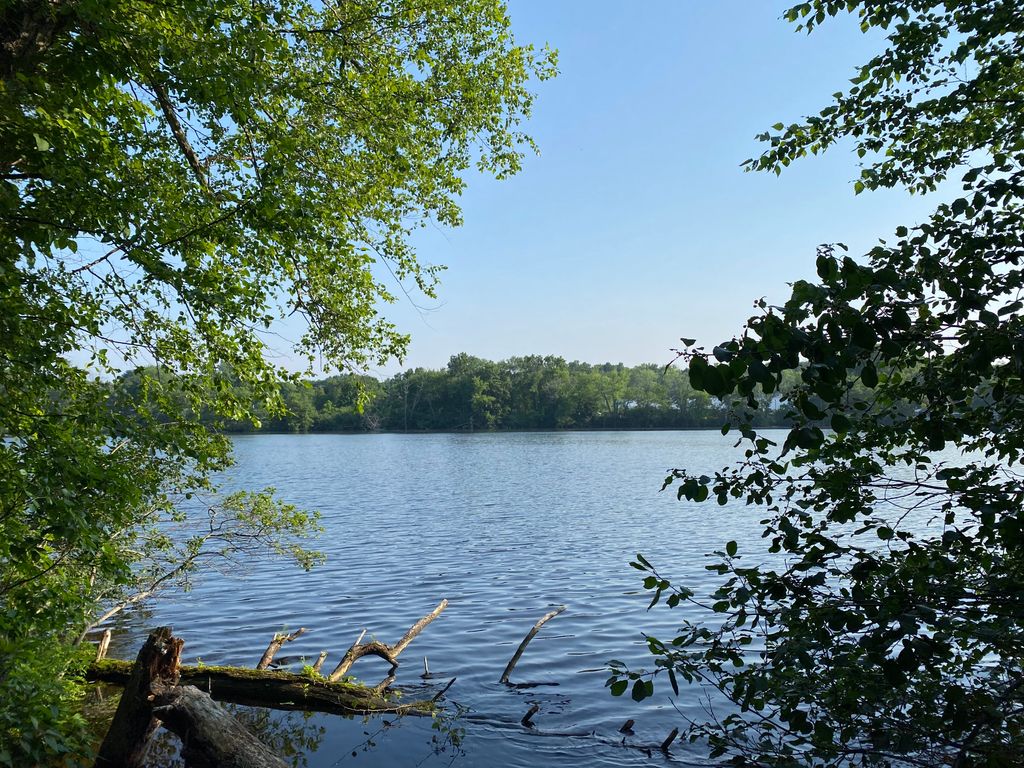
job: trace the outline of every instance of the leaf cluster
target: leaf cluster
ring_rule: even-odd
[[[279,384],[297,377],[273,363],[278,320],[297,317],[303,322],[293,354],[327,369],[349,369],[401,355],[408,339],[378,313],[395,288],[433,292],[438,269],[418,262],[407,237],[430,220],[457,225],[464,174],[475,167],[501,177],[515,172],[532,144],[519,128],[532,106],[531,81],[554,75],[555,54],[516,44],[500,0],[351,2],[201,0],[156,4],[146,0],[15,0],[0,6],[0,607],[0,684],[15,706],[0,709],[5,761],[35,765],[72,747],[63,725],[74,725],[62,705],[48,720],[35,714],[60,703],[60,682],[37,686],[42,669],[59,681],[64,667],[31,654],[35,641],[55,648],[76,642],[94,622],[171,584],[185,584],[201,565],[270,553],[291,557],[307,568],[317,560],[300,539],[316,530],[316,518],[260,493],[219,498],[213,477],[230,463],[229,441],[208,425],[282,412]]]
[[[858,260],[839,246],[822,246],[816,255],[817,281],[797,281],[783,306],[761,305],[740,336],[707,353],[687,351],[693,385],[716,395],[745,398],[726,426],[740,432],[743,459],[711,477],[676,471],[667,479],[687,501],[739,502],[762,510],[766,554],[742,553],[732,541],[706,566],[723,580],[707,599],[672,584],[640,557],[634,565],[650,573],[644,585],[671,604],[692,603],[711,618],[686,624],[672,641],[647,639],[657,665],[651,673],[618,669],[609,684],[619,693],[630,679],[642,699],[655,675],[669,672],[712,692],[710,704],[729,702],[727,712],[690,725],[690,738],[707,740],[712,754],[745,765],[903,765],[1010,766],[1024,760],[1024,592],[1021,588],[1024,485],[1019,468],[1024,442],[1024,332],[1020,313],[1024,291],[1024,103],[1020,98],[1024,13],[1014,2],[810,2],[794,7],[787,16],[809,30],[839,12],[852,12],[865,27],[886,30],[886,46],[819,115],[764,136],[769,148],[750,168],[779,171],[793,160],[851,138],[864,161],[858,189],[893,185],[924,192],[955,171],[961,174],[962,193],[915,227],[903,227]],[[793,426],[779,446],[751,426],[754,386],[775,390],[785,372],[796,370],[801,379],[782,399]]]

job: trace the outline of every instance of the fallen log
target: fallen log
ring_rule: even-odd
[[[287,764],[268,747],[260,741],[227,710],[218,704],[207,694],[193,686],[175,686],[156,696],[153,711],[165,727],[177,735],[182,742],[181,755],[189,768],[287,768]]]
[[[367,687],[346,683],[333,683],[324,679],[295,673],[226,666],[186,665],[179,668],[180,683],[194,686],[208,693],[215,701],[288,710],[317,711],[338,714],[400,713],[432,710],[432,701],[417,701],[400,704]],[[132,667],[130,662],[105,659],[90,665],[86,679],[125,685],[130,676]]]

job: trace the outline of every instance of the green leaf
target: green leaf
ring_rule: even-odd
[[[877,387],[879,381],[876,369],[874,363],[871,361],[866,361],[861,371],[861,380],[864,385],[869,388],[873,388]]]
[[[653,682],[638,679],[634,682],[631,693],[631,696],[634,701],[639,702],[653,695]]]

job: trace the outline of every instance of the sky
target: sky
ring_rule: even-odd
[[[780,17],[787,4],[768,0],[684,0],[632,3],[589,0],[510,0],[510,13],[517,42],[550,45],[559,51],[559,77],[536,85],[535,112],[525,127],[540,146],[540,157],[528,157],[519,176],[501,182],[473,173],[461,200],[465,224],[453,230],[429,226],[414,238],[422,262],[446,265],[437,300],[414,296],[384,308],[384,314],[413,338],[405,362],[370,371],[383,376],[410,367],[442,367],[460,351],[494,360],[529,354],[556,355],[585,362],[668,363],[683,335],[711,345],[739,334],[758,297],[781,303],[787,295],[787,282],[813,276],[816,245],[842,241],[861,254],[899,225],[923,220],[936,202],[899,190],[853,195],[858,161],[845,146],[793,165],[781,175],[744,173],[741,162],[760,153],[755,135],[775,124],[818,112],[880,46],[879,34],[863,35],[855,19],[841,16],[810,36],[797,32]]]

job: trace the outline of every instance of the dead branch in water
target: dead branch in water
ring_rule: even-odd
[[[431,701],[415,701],[398,704],[367,687],[348,683],[334,683],[307,675],[275,670],[257,670],[245,667],[184,665],[180,667],[180,683],[192,685],[210,694],[215,700],[220,702],[287,710],[315,711],[344,715],[417,711],[430,711]],[[87,679],[124,685],[130,677],[132,666],[130,662],[106,659],[91,665],[87,673]]]
[[[269,666],[278,650],[282,647],[284,643],[293,641],[306,632],[306,628],[301,628],[290,634],[275,634],[272,640],[263,654],[256,667],[257,670],[264,670]]]
[[[330,682],[336,682],[346,675],[354,662],[360,658],[369,655],[380,657],[390,663],[392,674],[398,665],[397,657],[425,627],[438,617],[448,604],[447,599],[443,599],[433,610],[414,624],[397,643],[390,646],[376,640],[366,643],[360,642],[365,634],[365,630],[348,650],[328,678]]]
[[[509,684],[509,678],[514,668],[520,659],[527,646],[543,625],[548,621],[566,610],[567,606],[563,605],[545,615],[539,620],[535,624],[520,644],[504,671],[499,682],[505,684]]]

